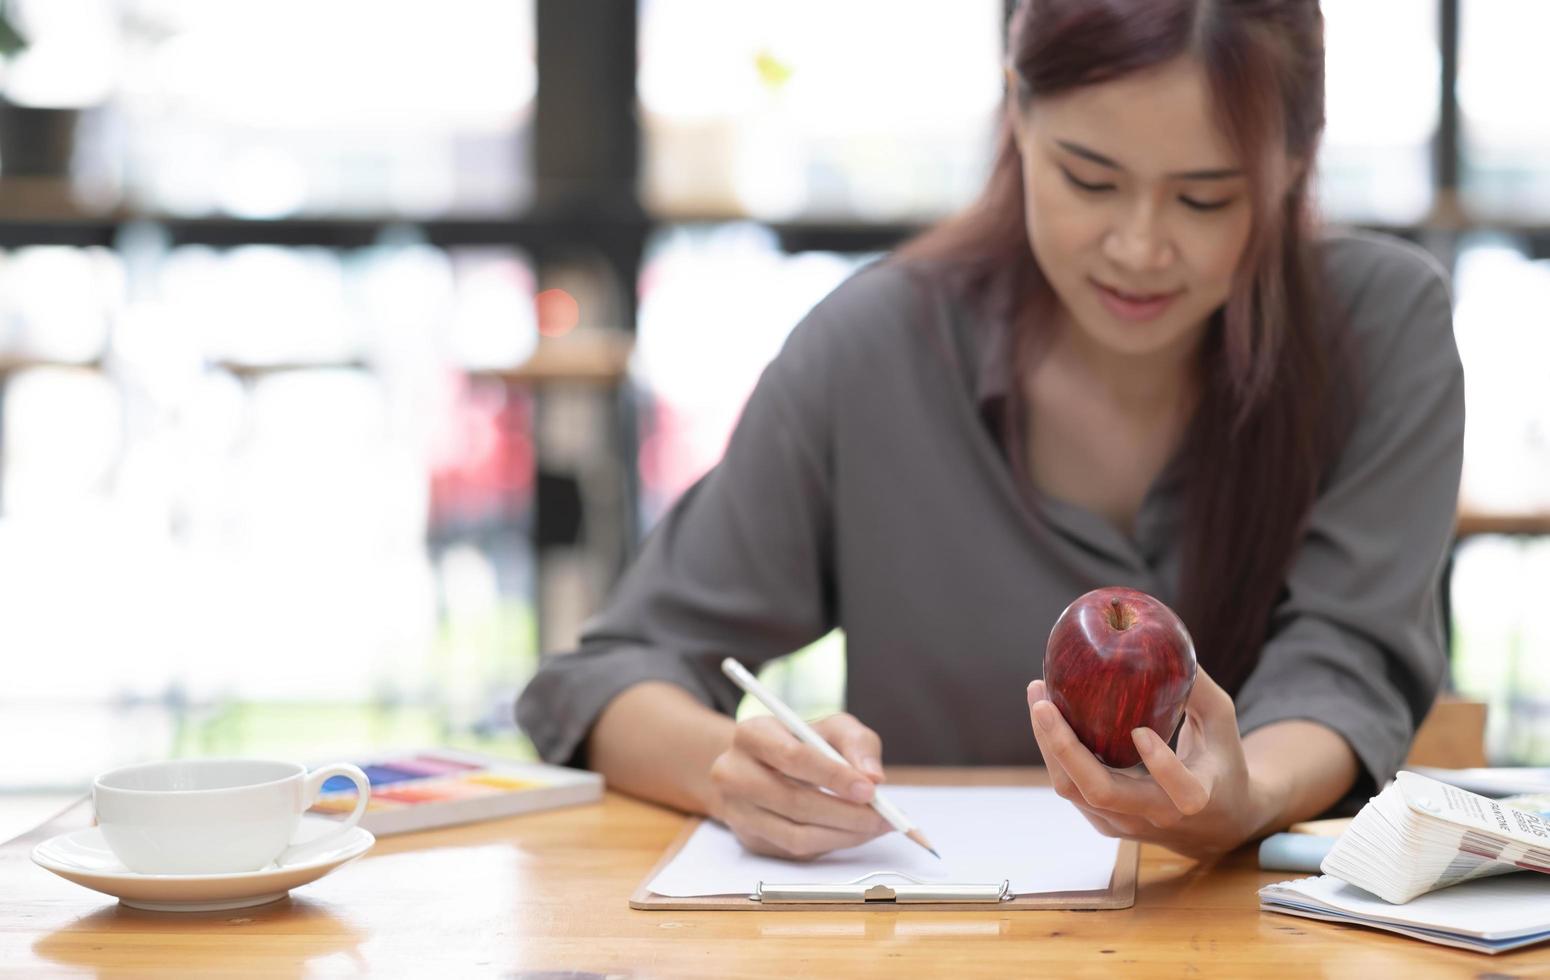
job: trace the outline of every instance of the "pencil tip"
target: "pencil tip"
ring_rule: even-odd
[[[906,836],[921,847],[934,855],[940,860],[941,856],[921,831],[917,828],[912,828],[907,832]]]

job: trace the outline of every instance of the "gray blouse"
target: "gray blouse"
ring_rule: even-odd
[[[653,531],[605,607],[584,628],[579,651],[548,658],[518,701],[518,719],[546,760],[582,763],[585,737],[607,702],[634,683],[668,681],[722,712],[735,712],[741,693],[717,668],[729,653],[752,667],[800,648],[839,625],[846,634],[847,709],[882,736],[885,762],[898,764],[1037,765],[1023,689],[1041,672],[1044,645],[1053,622],[1073,597],[1104,584],[1134,586],[1172,604],[1179,591],[1181,486],[1178,472],[1165,472],[1146,495],[1131,535],[1080,507],[1021,490],[985,418],[988,404],[1005,393],[996,333],[943,291],[925,303],[904,270],[886,263],[870,266],[843,283],[798,324],[755,388],[720,463],[684,495]],[[1455,516],[1464,429],[1463,381],[1445,275],[1424,252],[1393,239],[1342,233],[1322,241],[1328,281],[1358,340],[1365,408],[1317,499],[1258,664],[1235,698],[1242,732],[1284,719],[1311,719],[1343,735],[1361,762],[1368,788],[1392,776],[1438,689],[1445,666],[1438,589]]]

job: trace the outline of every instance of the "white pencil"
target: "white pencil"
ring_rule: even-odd
[[[780,699],[739,663],[728,656],[722,663],[722,671],[743,690],[758,700],[800,740],[817,749],[833,760],[847,765],[851,764],[821,736],[799,717]],[[940,855],[932,846],[924,835],[902,811],[886,799],[879,790],[874,792],[870,805],[898,831],[940,859]]]

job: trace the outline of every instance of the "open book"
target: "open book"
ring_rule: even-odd
[[[1476,952],[1499,953],[1550,939],[1550,881],[1526,874],[1482,879],[1421,896],[1404,905],[1394,905],[1328,874],[1268,885],[1260,890],[1261,909],[1323,920],[1361,925]]]

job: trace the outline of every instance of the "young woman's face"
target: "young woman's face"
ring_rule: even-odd
[[[1179,59],[1158,69],[1036,100],[1026,112],[1014,112],[1014,128],[1022,158],[1028,236],[1035,256],[1081,338],[1107,352],[1133,356],[1159,355],[1193,346],[1203,332],[1206,318],[1226,301],[1250,231],[1252,206],[1242,162],[1214,120],[1208,80],[1193,59]]]

